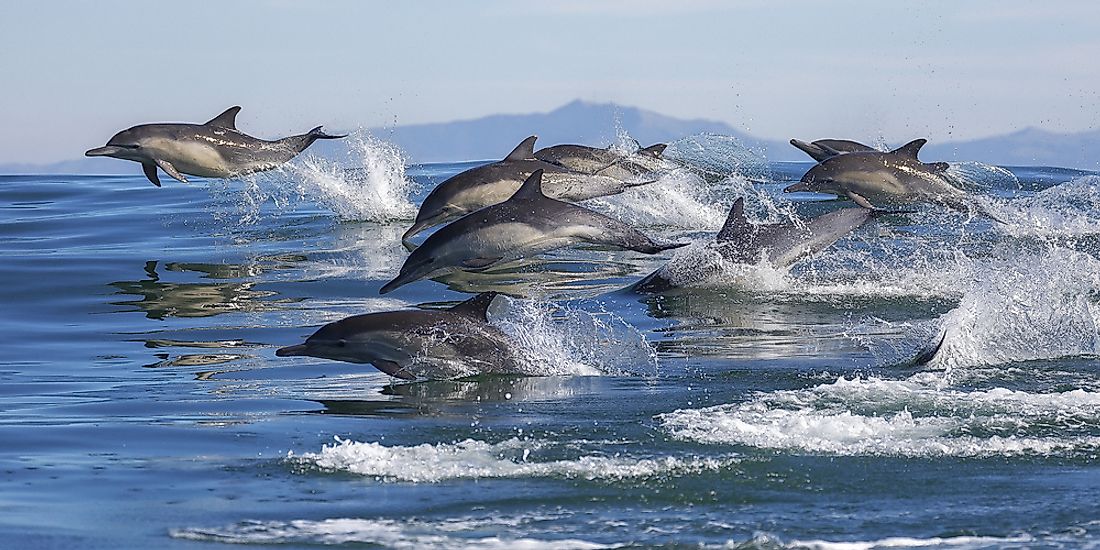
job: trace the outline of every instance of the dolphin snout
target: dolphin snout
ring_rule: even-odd
[[[104,146],[91,149],[85,152],[85,156],[89,157],[104,156],[112,156],[120,152],[121,148],[114,146]]]
[[[796,192],[809,191],[809,182],[802,181],[788,186],[783,189],[783,193],[791,193]]]
[[[308,347],[306,344],[300,344],[299,345],[295,345],[277,349],[275,353],[277,357],[300,356],[307,355]]]

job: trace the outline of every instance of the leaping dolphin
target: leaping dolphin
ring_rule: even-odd
[[[538,150],[533,154],[537,159],[583,173],[607,176],[622,180],[628,181],[645,174],[656,172],[663,167],[661,156],[668,144],[658,143],[645,148],[640,148],[633,153],[625,154],[613,151],[609,148],[597,148],[572,144],[560,144]]]
[[[237,130],[235,119],[241,107],[235,105],[204,124],[160,123],[138,125],[115,134],[105,146],[89,150],[84,154],[89,157],[106,156],[142,163],[145,176],[156,186],[161,186],[157,171],[158,167],[176,180],[187,182],[185,174],[215,178],[228,178],[273,169],[292,159],[318,139],[338,139],[347,136],[325,134],[319,126],[304,134],[268,141],[247,135]]]
[[[430,235],[406,260],[395,278],[381,287],[380,293],[384,294],[411,282],[458,269],[482,270],[507,261],[533,256],[545,252],[583,242],[605,245],[651,254],[685,245],[688,243],[658,244],[632,227],[586,208],[550,198],[542,192],[543,170],[537,169],[511,197],[501,203],[489,206],[460,218]]]
[[[543,170],[546,195],[553,198],[572,202],[622,193],[628,188],[651,182],[625,182],[611,177],[583,173],[537,159],[534,153],[534,146],[537,136],[530,136],[524,140],[503,160],[470,169],[449,178],[432,190],[422,203],[413,226],[404,233],[403,240],[407,241],[424,230],[485,207],[506,201],[535,170]]]
[[[352,316],[323,326],[303,343],[278,349],[276,356],[308,356],[357,363],[369,363],[388,375],[407,380],[418,378],[450,378],[474,374],[515,372],[515,357],[506,335],[488,322],[487,311],[497,293],[484,292],[447,310],[409,310],[382,312]]]
[[[890,152],[870,151],[854,151],[826,158],[803,175],[800,182],[786,187],[783,192],[809,191],[847,197],[865,208],[905,205],[923,202],[931,202],[962,211],[976,210],[992,218],[993,216],[980,209],[965,192],[949,184],[944,173],[950,167],[946,162],[926,163],[919,161],[916,155],[927,140],[916,139]]]
[[[739,197],[732,207],[725,223],[716,237],[716,250],[725,259],[735,263],[752,264],[761,260],[763,254],[774,267],[785,267],[825,249],[841,238],[860,227],[879,214],[902,213],[873,210],[865,208],[844,208],[798,223],[754,224],[749,222],[744,213],[744,199]],[[633,291],[641,293],[656,293],[666,291],[676,287],[669,274],[670,266],[666,264],[630,287]]]
[[[790,143],[810,156],[816,161],[820,162],[827,159],[840,154],[852,152],[862,152],[877,151],[877,149],[855,141],[839,139],[826,139],[818,140],[808,143],[795,139],[791,139]]]

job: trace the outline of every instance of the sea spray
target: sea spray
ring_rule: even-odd
[[[238,189],[235,180],[214,180],[209,187],[219,203],[215,205],[215,216],[220,222],[232,221],[241,226],[253,225],[266,217],[278,217],[296,209],[314,207],[331,211],[340,221],[360,221],[387,223],[410,220],[415,216],[416,207],[409,198],[417,191],[417,185],[406,174],[406,158],[395,145],[358,131],[342,142],[346,147],[346,163],[305,154],[275,170],[242,177],[245,186]]]
[[[416,215],[416,207],[409,198],[416,191],[416,185],[406,174],[407,159],[402,151],[392,144],[360,131],[347,138],[349,168],[332,161],[308,155],[298,163],[288,165],[287,173],[293,177],[299,196],[311,199],[332,210],[342,220],[385,222],[410,220]]]

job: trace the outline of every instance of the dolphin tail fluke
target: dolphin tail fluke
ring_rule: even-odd
[[[658,143],[645,148],[639,149],[637,153],[649,156],[656,158],[660,158],[663,153],[667,147],[667,144],[663,143]]]
[[[641,294],[651,294],[664,292],[673,288],[673,286],[669,280],[660,274],[662,270],[658,269],[647,276],[628,287],[630,291]]]
[[[307,135],[309,135],[313,140],[320,139],[339,139],[344,138],[348,136],[348,134],[327,134],[322,130],[323,126],[319,126],[310,130]]]
[[[913,367],[926,365],[933,360],[942,347],[946,338],[946,329],[940,333],[938,337],[931,342],[916,355],[905,363],[905,366]]]
[[[664,251],[680,248],[688,245],[691,243],[680,243],[676,242],[664,243],[659,243],[651,241],[643,245],[632,248],[633,250],[647,254],[655,254]]]

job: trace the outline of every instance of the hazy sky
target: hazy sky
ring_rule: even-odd
[[[332,130],[473,118],[488,114],[545,112],[576,98],[636,106],[679,117],[717,119],[765,138],[882,137],[897,143],[918,135],[941,141],[993,135],[1031,126],[1066,132],[1100,128],[1100,2],[945,1],[941,2],[616,1],[578,0],[530,5],[526,2],[204,1],[61,1],[6,2],[0,12],[0,162],[46,162],[80,157],[85,149],[103,144],[115,131],[145,121],[204,121],[232,104],[244,105],[238,125],[248,133],[271,138],[325,124]]]

